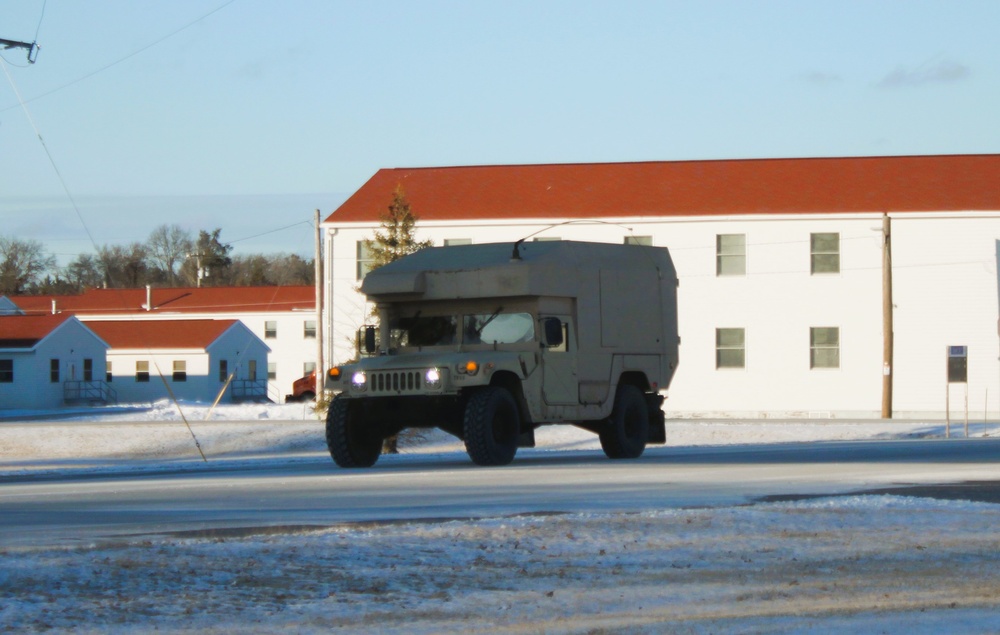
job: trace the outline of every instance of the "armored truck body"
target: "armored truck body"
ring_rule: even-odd
[[[661,392],[668,387],[678,363],[676,274],[667,249],[660,247],[557,241],[431,247],[374,270],[366,276],[360,289],[378,308],[379,325],[365,331],[366,349],[375,355],[328,371],[327,388],[338,393],[327,412],[327,441],[333,459],[344,468],[374,465],[381,451],[383,439],[411,427],[438,427],[464,440],[469,456],[479,465],[503,465],[513,460],[517,448],[534,446],[534,429],[543,424],[569,423],[599,434],[604,452],[611,458],[638,458],[647,443],[666,442]]]

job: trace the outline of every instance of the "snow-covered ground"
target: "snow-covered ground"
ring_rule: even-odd
[[[1000,505],[886,496],[851,496],[735,507],[661,510],[632,514],[576,514],[258,530],[123,539],[118,543],[0,549],[0,632],[298,632],[705,633],[836,632],[977,633],[1000,631]],[[192,433],[209,460],[283,460],[325,452],[321,423],[303,405],[222,407],[183,406],[187,426],[174,407],[162,403],[147,411],[83,416],[71,419],[0,422],[0,472],[150,469],[165,463],[199,469]],[[672,446],[944,436],[942,423],[896,422],[670,420],[667,433]],[[599,448],[594,436],[568,428],[542,429],[537,452]],[[460,442],[434,434],[405,452],[462,452]],[[973,426],[972,435],[998,436],[997,427]]]
[[[0,475],[27,471],[85,469],[89,471],[155,469],[165,462],[190,461],[202,462],[201,452],[210,460],[276,457],[286,461],[289,457],[326,453],[323,425],[310,404],[254,404],[209,406],[205,404],[160,402],[144,407],[118,407],[45,412],[0,410]],[[953,422],[949,431],[943,422],[898,421],[804,420],[669,419],[667,423],[668,447],[877,439],[964,437],[964,424]],[[536,432],[537,449],[519,451],[519,456],[533,452],[569,450],[601,450],[597,435],[569,426],[545,426]],[[412,441],[403,440],[402,453],[465,452],[462,442],[443,432],[432,431]],[[970,437],[1000,436],[1000,424],[970,423]]]

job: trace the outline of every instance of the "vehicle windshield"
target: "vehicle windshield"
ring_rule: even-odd
[[[441,316],[422,316],[418,313],[411,317],[394,317],[390,322],[391,347],[396,348],[400,347],[437,346],[453,344],[457,342],[457,317],[453,315]]]
[[[463,343],[470,345],[483,343],[488,344],[498,343],[502,344],[534,341],[534,321],[531,315],[527,313],[501,313],[499,309],[495,312],[490,314],[475,314],[465,315],[463,319]]]
[[[410,316],[395,316],[390,319],[390,349],[457,345],[460,338],[463,345],[496,344],[508,344],[535,341],[534,319],[530,313],[504,313],[501,306],[492,312],[458,315],[423,315],[420,310]]]

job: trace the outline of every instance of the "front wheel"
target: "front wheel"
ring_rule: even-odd
[[[649,422],[648,409],[644,395],[637,387],[630,385],[623,385],[618,388],[611,416],[606,422],[599,436],[602,448],[609,459],[634,459],[642,455],[649,437]]]
[[[520,430],[520,419],[516,402],[509,391],[500,387],[488,387],[473,394],[469,399],[465,409],[463,426],[466,450],[473,462],[482,466],[502,466],[512,462],[516,453],[518,437]]]
[[[343,468],[359,468],[374,466],[381,453],[383,440],[373,422],[366,421],[361,404],[337,396],[329,406],[326,424],[326,439],[329,451],[336,464]]]

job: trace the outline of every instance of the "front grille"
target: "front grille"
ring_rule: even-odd
[[[420,371],[383,371],[370,373],[369,380],[370,389],[372,393],[388,393],[399,394],[420,392],[422,385],[422,380]]]

